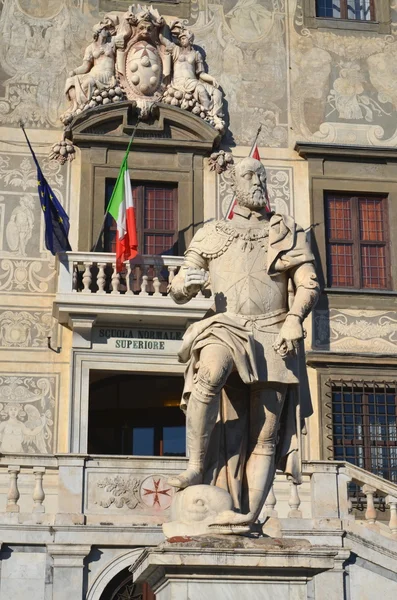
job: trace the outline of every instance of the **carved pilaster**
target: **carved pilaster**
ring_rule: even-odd
[[[84,569],[84,560],[91,550],[91,545],[60,544],[50,544],[47,546],[49,554],[53,557],[53,598],[60,600],[68,600],[82,597]]]

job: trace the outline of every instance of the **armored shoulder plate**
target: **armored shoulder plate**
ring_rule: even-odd
[[[213,259],[222,255],[227,249],[236,236],[235,230],[224,222],[220,221],[213,221],[203,226],[195,235],[186,253],[193,251],[207,259]]]

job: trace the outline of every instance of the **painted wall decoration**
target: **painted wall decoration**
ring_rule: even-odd
[[[291,124],[295,139],[330,143],[395,146],[397,138],[396,118],[397,102],[395,77],[397,49],[396,25],[392,23],[390,35],[360,31],[337,29],[312,29],[305,27],[303,0],[297,0],[293,27],[291,34]],[[396,17],[392,6],[392,21]]]
[[[0,374],[0,453],[50,453],[54,451],[54,428],[55,400],[57,392],[57,376],[38,376],[24,375],[12,376]]]
[[[30,348],[47,348],[47,339],[51,334],[53,323],[53,318],[50,311],[14,310],[4,310],[0,315],[0,347],[5,348],[23,349]]]
[[[0,36],[2,40],[0,48],[0,79],[4,89],[0,95],[0,124],[17,127],[21,118],[27,127],[47,128],[59,126],[58,116],[64,103],[63,90],[65,77],[72,67],[89,37],[94,20],[88,15],[81,13],[81,0],[37,0],[33,2],[26,0],[4,0],[0,17]]]
[[[0,152],[0,291],[5,292],[30,293],[52,293],[55,289],[55,258],[46,250],[44,242],[44,224],[37,192],[36,168],[30,155],[8,152]],[[68,168],[62,169],[60,163],[38,156],[45,176],[62,204],[66,204],[69,175]]]
[[[286,6],[284,0],[196,0],[195,5],[196,18],[191,26],[196,36],[196,43],[204,49],[207,61],[211,66],[213,74],[222,87],[227,101],[230,120],[230,134],[227,141],[250,145],[260,121],[265,124],[258,142],[261,146],[284,147],[288,144],[287,59],[286,36]]]
[[[397,320],[395,311],[353,310],[345,309],[341,310],[331,309],[329,310],[315,310],[314,319],[313,348],[320,350],[339,352],[369,353],[397,354]]]

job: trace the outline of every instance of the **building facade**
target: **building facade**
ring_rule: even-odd
[[[332,598],[373,598],[376,593],[396,594],[397,522],[397,248],[393,233],[397,222],[397,157],[396,8],[389,0],[317,0],[162,0],[152,5],[170,26],[177,19],[194,35],[196,59],[221,87],[225,115],[186,108],[174,90],[146,119],[136,122],[145,107],[117,93],[117,82],[83,86],[84,71],[74,72],[79,65],[111,58],[110,49],[90,58],[94,26],[110,14],[109,34],[129,9],[129,0],[3,0],[0,10],[0,503],[0,600],[29,593],[32,600],[60,600],[72,596],[94,600],[154,598],[148,582],[134,583],[129,569],[143,549],[163,542],[161,525],[169,516],[172,493],[166,479],[185,465],[184,415],[179,408],[184,369],[176,356],[186,326],[203,317],[212,304],[210,289],[184,306],[176,306],[166,291],[195,232],[208,220],[225,218],[232,202],[230,162],[248,156],[261,124],[257,144],[266,172],[269,198],[273,211],[292,215],[311,237],[324,291],[307,323],[306,358],[314,411],[302,440],[303,484],[297,487],[279,474],[262,516],[269,533],[335,547],[335,566],[307,585],[308,598],[327,590]],[[115,224],[105,213],[131,135],[135,134],[128,165],[137,213],[139,256],[120,276],[115,269]],[[22,120],[47,180],[70,217],[71,252],[54,257],[46,250],[35,166],[19,125]],[[67,116],[69,91],[81,85],[92,105]],[[62,160],[69,151],[75,160]],[[121,48],[127,54],[131,40]]]

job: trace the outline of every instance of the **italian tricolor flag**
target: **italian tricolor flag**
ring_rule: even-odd
[[[116,271],[119,272],[123,271],[124,262],[134,258],[138,252],[138,246],[135,211],[128,168],[128,158],[131,142],[130,142],[122,164],[120,170],[109,204],[108,211],[117,222],[116,245]]]

